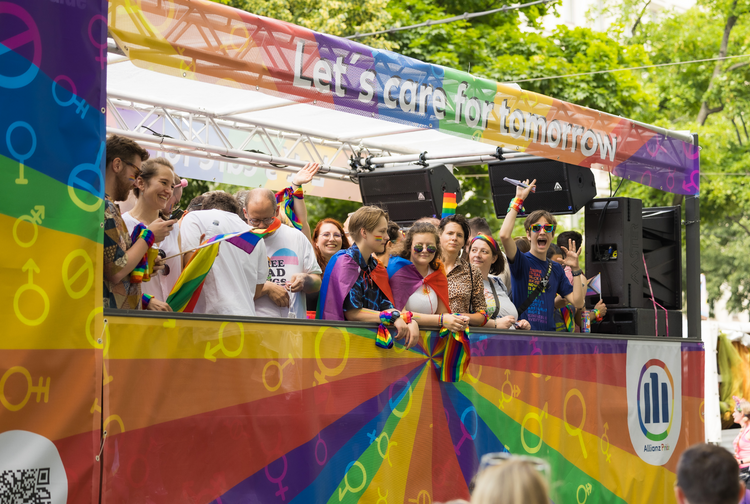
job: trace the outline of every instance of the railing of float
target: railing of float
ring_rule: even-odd
[[[104,398],[107,408],[103,490],[104,501],[175,502],[184,498],[193,502],[429,502],[468,497],[468,485],[484,453],[499,451],[538,456],[550,462],[554,502],[668,502],[671,498],[678,452],[703,438],[702,408],[703,376],[694,371],[703,367],[702,343],[678,339],[628,338],[472,330],[470,366],[458,384],[438,380],[441,357],[435,353],[437,332],[423,332],[419,346],[408,350],[398,343],[388,352],[375,347],[376,330],[363,324],[195,316],[145,315],[132,312],[106,311]]]

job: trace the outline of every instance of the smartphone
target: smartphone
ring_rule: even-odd
[[[182,217],[185,212],[184,210],[178,208],[174,210],[173,211],[168,219],[170,220],[178,220]]]

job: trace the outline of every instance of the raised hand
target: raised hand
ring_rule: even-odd
[[[532,190],[532,188],[536,186],[536,179],[530,182],[528,178],[522,182],[529,186],[526,188],[516,186],[516,197],[525,200],[527,199]]]
[[[576,270],[580,269],[579,261],[579,257],[581,252],[581,246],[576,251],[574,239],[569,239],[568,247],[560,247],[565,253],[565,258],[562,262],[563,265],[570,266],[572,270]]]
[[[301,186],[312,181],[313,177],[317,174],[320,169],[320,165],[317,163],[309,162],[293,176],[292,180],[292,184],[297,186]]]

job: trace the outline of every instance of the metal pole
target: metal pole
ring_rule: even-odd
[[[685,197],[686,261],[686,278],[687,282],[686,289],[686,302],[688,329],[688,338],[701,339],[700,281],[701,268],[700,263],[700,226],[699,195]],[[695,133],[693,144],[695,148],[699,148],[698,135]]]

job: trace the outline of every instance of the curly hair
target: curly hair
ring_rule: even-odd
[[[439,236],[437,228],[433,225],[427,222],[418,222],[411,227],[406,235],[406,237],[395,254],[403,258],[410,260],[412,251],[413,237],[418,234],[431,234],[435,237],[436,247],[435,255],[429,265],[434,270],[438,270],[440,267],[441,249]]]
[[[455,214],[443,218],[440,222],[438,230],[441,235],[445,227],[450,223],[455,223],[461,226],[464,233],[464,247],[468,241],[470,234],[470,228],[469,224],[467,220],[463,215],[459,214]]]

